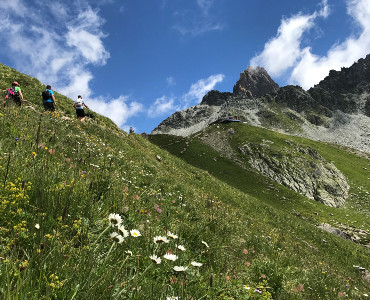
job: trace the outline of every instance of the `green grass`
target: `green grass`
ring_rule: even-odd
[[[100,116],[82,123],[76,120],[71,109],[72,100],[56,95],[61,102],[57,114],[43,114],[40,99],[41,83],[2,65],[0,88],[5,89],[13,79],[19,81],[23,92],[31,107],[0,107],[0,272],[0,299],[169,299],[175,297],[186,299],[335,299],[340,292],[358,300],[368,291],[368,285],[351,265],[360,265],[369,269],[369,251],[363,247],[317,229],[314,224],[320,218],[329,218],[332,210],[307,201],[287,189],[279,190],[286,200],[276,196],[278,187],[254,172],[248,173],[251,177],[244,191],[242,181],[233,184],[224,180],[222,173],[232,182],[234,165],[194,139],[184,153],[204,165],[195,167],[156,146],[141,136],[120,131],[110,120]],[[119,214],[126,230],[139,230],[141,237],[128,236],[119,244],[109,236],[119,230],[116,226],[110,226],[108,219],[109,214]],[[169,243],[154,244],[154,236],[167,236]],[[162,257],[169,251],[179,258],[173,262]],[[178,151],[184,150],[184,139],[172,145]],[[159,137],[164,144],[174,143],[175,138]],[[159,265],[148,257],[155,254],[163,260]],[[303,218],[292,214],[292,208],[300,208]],[[174,271],[174,266],[188,267],[185,272]],[[167,235],[169,231],[177,235],[178,239],[172,239]],[[201,267],[194,267],[191,262],[203,263]],[[178,250],[177,245],[185,246],[185,251]],[[219,164],[211,164],[215,156]],[[312,215],[312,211],[319,211],[319,216]]]

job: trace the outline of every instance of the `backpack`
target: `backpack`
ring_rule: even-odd
[[[42,93],[42,97],[44,101],[46,101],[50,99],[50,91],[47,89],[45,89]]]
[[[13,86],[7,89],[7,93],[5,97],[6,99],[11,98],[15,99],[19,99],[19,91],[15,91],[15,89]]]
[[[83,100],[81,99],[79,99],[75,101],[75,104],[76,108],[84,107],[83,106]]]

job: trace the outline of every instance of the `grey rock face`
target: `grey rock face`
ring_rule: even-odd
[[[365,59],[361,59],[350,68],[344,68],[340,71],[331,71],[329,76],[317,85],[306,92],[300,86],[287,86],[279,89],[263,68],[249,68],[242,73],[240,78],[234,87],[234,93],[223,93],[216,91],[211,91],[205,96],[200,104],[175,113],[160,124],[151,134],[169,134],[181,136],[187,136],[198,132],[219,119],[226,116],[237,116],[241,121],[255,126],[259,126],[284,133],[302,136],[310,139],[324,141],[341,145],[359,150],[370,154],[370,54]]]
[[[278,84],[275,83],[264,68],[260,67],[252,68],[254,67],[249,67],[240,74],[240,78],[235,84],[233,89],[233,93],[239,95],[243,95],[249,98],[255,98],[263,96],[269,93],[276,92],[279,88]]]
[[[296,145],[287,145],[286,149],[281,149],[279,152],[272,150],[268,144],[261,144],[247,143],[239,148],[239,151],[248,157],[248,160],[251,166],[259,171],[266,176],[287,187],[290,189],[310,198],[332,207],[340,207],[345,201],[348,196],[349,186],[344,176],[332,163],[325,161],[317,151],[308,147],[304,148]]]

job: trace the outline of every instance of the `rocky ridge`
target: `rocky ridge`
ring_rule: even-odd
[[[235,85],[232,93],[224,93],[216,91],[211,91],[205,96],[200,104],[175,113],[165,120],[154,129],[151,134],[168,134],[182,136],[188,136],[200,131],[209,125],[228,116],[237,116],[243,122],[288,134],[292,134],[312,139],[334,143],[353,148],[366,153],[370,153],[370,54],[348,68],[343,68],[339,71],[330,71],[329,75],[317,85],[307,91],[298,86],[287,86],[279,88],[263,68],[249,68],[243,72]]]

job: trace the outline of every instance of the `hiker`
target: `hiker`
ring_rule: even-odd
[[[43,102],[43,104],[45,111],[55,111],[56,104],[54,94],[52,90],[50,85],[47,85],[45,90],[43,91],[41,95]]]
[[[19,86],[18,82],[14,81],[11,87],[7,89],[7,92],[5,97],[5,101],[4,105],[6,103],[7,99],[12,99],[16,105],[21,106],[24,100],[23,95]]]
[[[77,117],[80,121],[84,121],[85,117],[84,106],[88,109],[89,109],[87,105],[85,104],[84,100],[83,100],[81,95],[78,95],[78,97],[76,101],[74,102],[73,106],[76,110],[76,113]]]
[[[130,134],[134,133],[134,131],[133,127],[130,127],[129,132]]]

